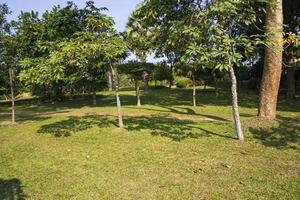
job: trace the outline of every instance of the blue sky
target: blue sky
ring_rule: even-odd
[[[106,7],[110,10],[105,13],[114,18],[116,24],[115,26],[118,31],[123,31],[125,27],[129,15],[142,0],[94,0],[95,4],[100,7]],[[17,17],[21,11],[30,11],[32,10],[37,11],[41,14],[46,10],[50,10],[53,6],[58,4],[63,6],[66,5],[67,0],[0,0],[0,3],[6,3],[9,7],[12,12],[13,12],[9,19],[17,19]],[[72,0],[79,7],[83,7],[86,1],[84,0]]]

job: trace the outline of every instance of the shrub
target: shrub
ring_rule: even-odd
[[[188,85],[190,81],[188,78],[182,77],[176,77],[175,79],[176,87],[179,88],[186,88]]]

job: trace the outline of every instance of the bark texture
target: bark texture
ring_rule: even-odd
[[[277,100],[282,70],[282,45],[283,37],[282,33],[283,29],[283,19],[282,4],[282,0],[276,0],[276,5],[272,5],[268,4],[267,10],[266,21],[266,32],[271,34],[268,43],[268,47],[266,47],[265,56],[265,62],[260,91],[260,103],[258,111],[258,116],[265,119],[276,119],[276,114]]]
[[[232,86],[231,85],[232,99],[232,107],[233,115],[235,126],[236,131],[238,140],[242,141],[244,138],[243,132],[241,126],[240,118],[239,114],[238,105],[237,86],[237,83],[235,73],[233,68],[231,68],[230,71],[230,75]]]

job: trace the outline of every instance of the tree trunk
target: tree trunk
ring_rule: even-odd
[[[173,64],[171,64],[170,70],[170,74],[169,85],[169,89],[171,89],[173,84]]]
[[[149,88],[149,73],[146,71],[145,70],[143,74],[144,84],[144,89],[146,92]]]
[[[193,74],[192,77],[193,81],[192,79],[193,85],[193,106],[196,107],[196,87],[195,78]]]
[[[266,19],[266,32],[272,34],[269,40],[268,45],[265,52],[265,61],[262,79],[260,91],[260,103],[258,111],[258,116],[265,119],[276,119],[276,111],[278,94],[282,69],[282,51],[283,43],[282,45],[283,38],[282,34],[283,28],[283,19],[282,4],[282,0],[276,0],[276,4],[275,6],[268,4]]]
[[[242,131],[240,119],[238,107],[238,103],[237,88],[237,83],[235,73],[233,68],[231,66],[230,71],[230,75],[232,86],[231,85],[232,99],[232,107],[233,115],[235,126],[236,131],[238,140],[242,141],[243,140],[244,140],[243,132]]]
[[[92,93],[93,99],[93,104],[95,107],[97,103],[96,96],[96,91],[94,87],[93,89],[93,95]]]
[[[14,72],[12,68],[10,66],[9,68],[9,73],[10,85],[11,95],[12,111],[12,124],[15,124],[15,103],[14,88],[13,82],[14,76]]]
[[[118,122],[119,128],[123,128],[124,126],[122,112],[121,107],[121,103],[119,95],[119,85],[117,84],[118,82],[116,75],[115,75],[113,67],[111,67],[112,78],[114,81],[115,91],[117,106]]]
[[[295,99],[296,95],[295,80],[295,71],[294,67],[287,67],[287,98],[291,100]]]
[[[113,84],[111,72],[108,72],[108,81],[109,87],[109,91],[112,91],[113,89]]]
[[[218,97],[219,95],[218,81],[218,79],[215,73],[215,72],[212,73],[213,77],[215,86],[215,96]]]
[[[135,84],[136,95],[137,101],[137,106],[141,106],[140,95],[139,87],[138,82],[139,81],[135,78],[134,80]]]

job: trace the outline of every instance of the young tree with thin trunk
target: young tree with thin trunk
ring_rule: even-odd
[[[282,70],[282,66],[283,50],[283,21],[282,0],[275,0],[267,4],[266,23],[266,33],[268,34],[267,45],[265,52],[265,61],[262,79],[260,90],[260,100],[258,112],[258,116],[265,119],[275,119],[276,115],[277,101],[279,89]]]
[[[111,66],[110,68],[112,76],[112,79],[114,83],[115,87],[115,92],[117,108],[118,120],[118,124],[119,128],[123,128],[124,126],[123,120],[123,116],[122,111],[120,98],[119,91],[119,86],[117,78],[117,73],[116,75],[114,67]]]
[[[195,82],[195,77],[196,76],[192,75],[193,90],[193,106],[196,107],[196,82],[195,84],[196,80]]]
[[[140,92],[140,88],[139,84],[143,79],[144,81],[144,75],[146,71],[148,75],[155,67],[155,65],[151,63],[140,62],[136,61],[129,61],[129,62],[118,65],[118,71],[129,76],[133,79],[136,93],[137,102],[137,106],[141,106]]]
[[[9,75],[10,83],[11,97],[12,113],[11,112],[12,116],[12,124],[15,124],[15,101],[14,86],[14,71],[12,67],[9,67]]]

